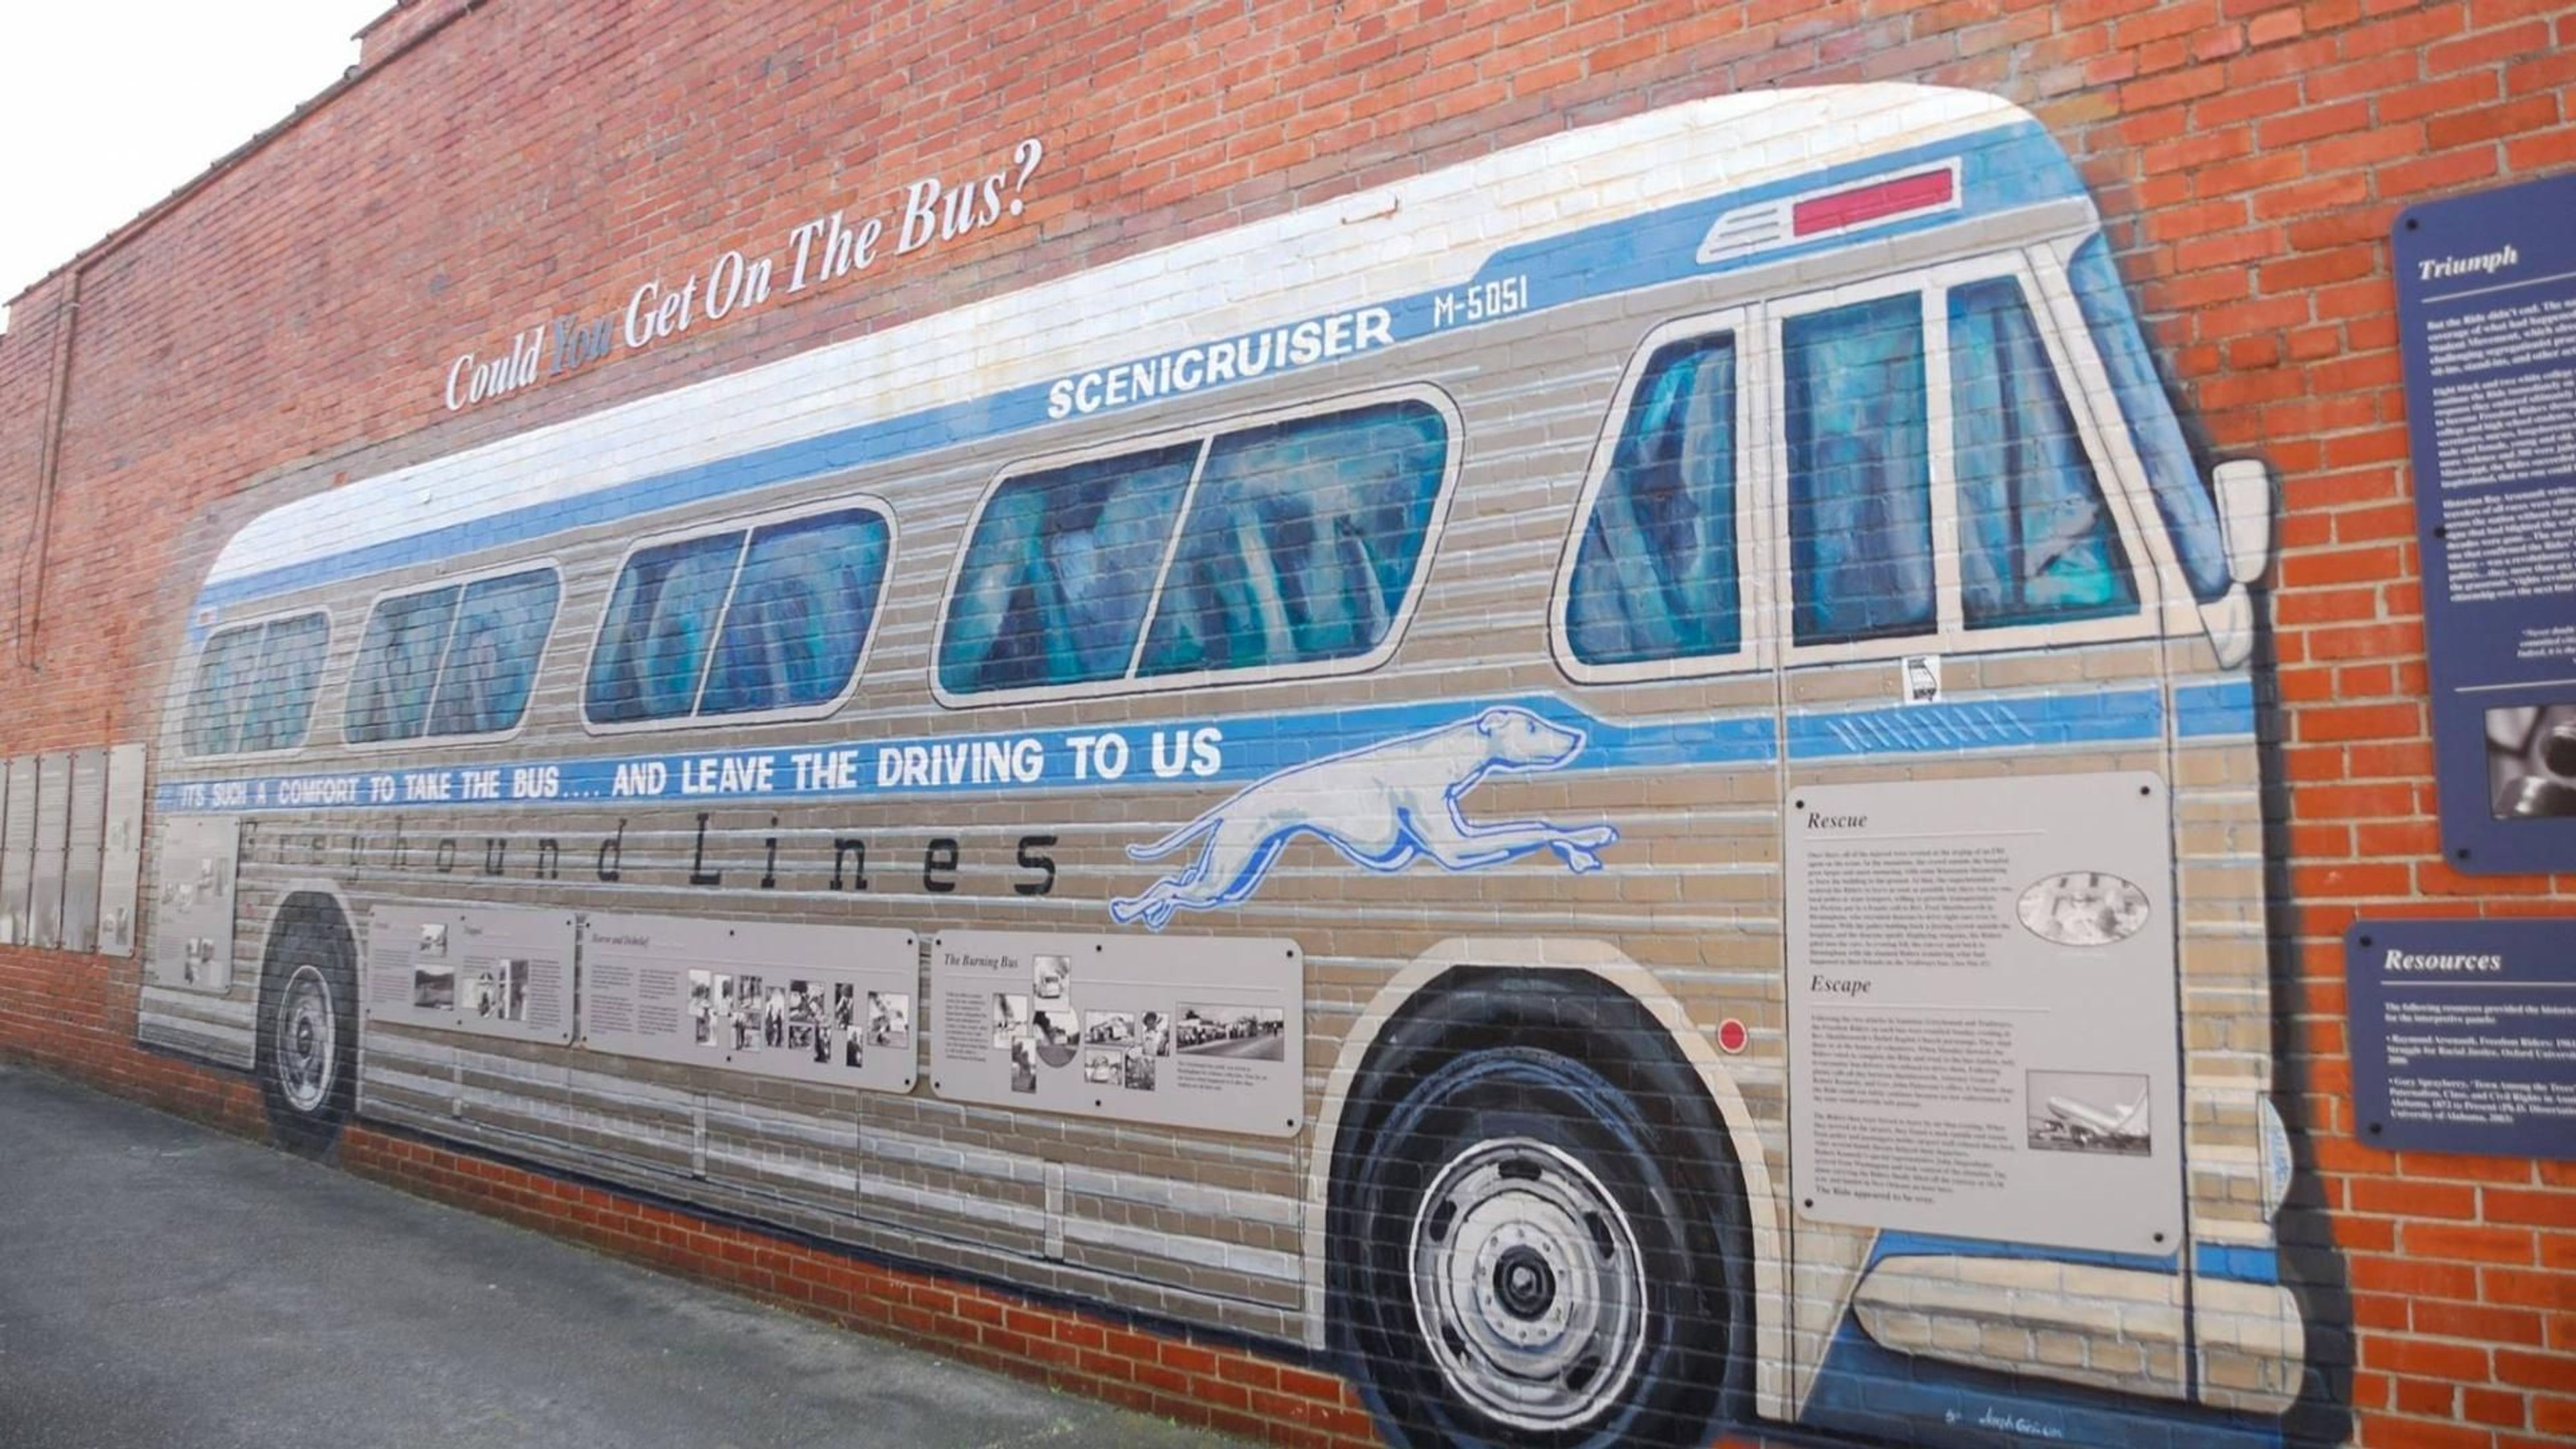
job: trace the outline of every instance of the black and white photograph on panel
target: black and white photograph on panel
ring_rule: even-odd
[[[1147,1010],[1137,1019],[1140,1044],[1152,1055],[1170,1057],[1172,1050],[1171,1014],[1164,1010]]]
[[[452,1010],[456,1003],[455,970],[451,965],[414,965],[412,1003],[415,1008],[427,1010]]]
[[[2147,1157],[2152,1152],[2150,1079],[2147,1075],[2058,1071],[2026,1072],[2028,1143],[2035,1150]]]
[[[1120,1056],[1123,1088],[1132,1091],[1152,1091],[1156,1084],[1157,1058],[1142,1045],[1126,1048]]]
[[[830,1039],[839,1042],[842,1062],[846,1068],[855,1069],[864,1066],[864,1050],[856,1014],[857,987],[851,983],[834,983],[831,988]]]
[[[991,997],[991,1028],[992,1046],[996,1049],[1014,1048],[1027,1038],[1031,1025],[1031,1005],[1029,996],[1010,993],[994,993]]]
[[[1183,1055],[1279,1062],[1285,1056],[1285,1014],[1282,1008],[1182,1003],[1176,1030],[1177,1048]]]
[[[1080,1035],[1076,1012],[1067,1006],[1058,1005],[1034,1009],[1031,1032],[1038,1045],[1039,1057],[1046,1066],[1058,1068],[1070,1065],[1076,1052]]]
[[[1114,1049],[1104,1050],[1093,1050],[1086,1053],[1084,1061],[1084,1079],[1086,1083],[1098,1085],[1116,1085],[1121,1079],[1124,1052]]]
[[[449,927],[442,923],[430,923],[420,926],[415,956],[421,959],[444,958],[447,953]]]
[[[692,1039],[695,1044],[712,1046],[717,1044],[717,1034],[723,1027],[719,1003],[718,974],[705,970],[693,969],[688,972],[688,1014],[692,1028]]]
[[[525,1017],[527,964],[523,958],[497,958],[472,971],[472,1008],[475,1019],[491,1021],[520,1021]]]
[[[1098,1046],[1111,1045],[1124,1047],[1138,1040],[1137,1013],[1129,1011],[1095,1010],[1086,1015],[1083,1038],[1086,1045]]]
[[[871,991],[867,993],[867,1039],[870,1046],[902,1048],[909,1046],[911,1004],[909,994]]]
[[[1038,1056],[1036,1043],[1025,1035],[1011,1042],[1011,1073],[1010,1090],[1016,1093],[1034,1094],[1038,1087]]]
[[[1035,954],[1033,958],[1033,987],[1035,998],[1044,1001],[1063,1001],[1067,995],[1071,971],[1070,957],[1059,954]]]

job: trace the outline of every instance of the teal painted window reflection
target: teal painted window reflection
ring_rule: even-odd
[[[653,546],[631,554],[612,594],[586,685],[586,710],[596,724],[814,707],[828,704],[846,691],[865,646],[889,561],[891,528],[876,509],[844,510]]]
[[[890,531],[884,519],[873,511],[851,511],[800,519],[758,530],[752,538],[716,646],[713,670],[697,710],[702,716],[818,706],[834,699],[848,686],[871,628],[888,561]]]
[[[428,714],[430,696],[450,634],[460,590],[453,586],[378,601],[362,636],[344,707],[344,735],[353,744],[412,738],[421,733]]]
[[[193,756],[287,749],[303,741],[330,635],[327,616],[317,612],[224,631],[211,637],[201,651],[183,734],[187,752]]]
[[[1962,616],[1970,629],[2036,624],[2131,613],[2138,604],[2131,572],[2058,380],[2017,281],[2000,278],[1957,287],[1949,294],[1949,356],[1954,468],[1958,486]]]
[[[1442,413],[1422,402],[1398,401],[1250,428],[1194,441],[1010,477],[999,485],[980,516],[949,601],[938,661],[941,688],[962,694],[1321,662],[1365,656],[1386,642],[1417,578],[1447,465],[1448,433]]]
[[[2069,266],[2070,281],[2109,378],[2120,414],[2144,467],[2152,493],[2195,597],[2206,604],[2225,596],[2232,582],[2215,508],[2172,407],[2158,379],[2155,366],[2103,239],[2097,234],[2079,246]]]
[[[1221,437],[1210,450],[1164,581],[1139,673],[1152,675],[1256,668],[1365,655],[1386,639],[1414,579],[1443,474],[1447,431],[1439,413],[1422,403],[1402,402],[1248,429]]]
[[[560,586],[551,570],[537,570],[383,599],[374,607],[360,645],[344,710],[344,735],[353,744],[502,731],[515,726],[525,709],[537,662],[555,615]]]
[[[427,732],[436,736],[499,732],[516,726],[526,710],[539,660],[555,619],[560,592],[559,580],[548,569],[477,581],[466,587],[441,667],[428,715]]]
[[[1786,319],[1783,327],[1794,637],[1801,646],[1930,633],[1936,626],[1922,298],[1909,294]]]
[[[1201,449],[1191,443],[1020,475],[1002,483],[982,512],[951,598],[939,663],[941,684],[951,692],[970,693],[1121,678],[1127,673],[1182,499]]]
[[[719,615],[741,553],[744,533],[730,532],[648,547],[631,554],[617,581],[593,656],[586,689],[586,713],[593,722],[615,723],[684,717],[693,710]]]
[[[1652,356],[1632,398],[1611,465],[1588,518],[1570,584],[1566,620],[1573,656],[1588,665],[1733,654],[1741,640],[1737,545],[1736,350],[1732,333],[1666,344]]]

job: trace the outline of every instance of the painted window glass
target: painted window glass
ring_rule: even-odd
[[[696,711],[703,716],[820,706],[837,698],[849,684],[872,625],[886,570],[890,539],[887,521],[872,510],[851,510],[792,520],[754,532],[718,636],[712,670]]]
[[[2215,508],[2171,405],[2158,380],[2154,364],[2103,239],[2097,234],[2081,244],[2070,262],[2070,278],[2077,301],[2095,341],[2123,419],[2146,472],[2151,491],[2196,599],[2208,603],[2226,595],[2232,583]]]
[[[187,754],[210,755],[291,748],[304,737],[328,641],[328,620],[324,614],[314,613],[219,632],[210,638],[201,651],[184,732]]]
[[[2134,613],[2138,600],[2130,568],[2027,302],[2016,280],[2000,278],[1955,288],[1949,295],[1948,343],[1953,457],[1958,489],[1962,617],[1971,630]]]
[[[1937,624],[1932,540],[1922,298],[1909,294],[1788,318],[1783,329],[1795,641],[1811,645],[1929,633]]]
[[[939,663],[941,685],[950,692],[971,693],[1117,679],[1127,674],[1201,444],[1189,443],[1022,475],[1003,481],[983,510],[951,596]]]
[[[1670,343],[1653,354],[1632,398],[1611,465],[1586,524],[1567,599],[1567,632],[1575,659],[1591,665],[1731,654],[1740,646],[1739,563],[1737,555],[1736,346],[1731,333]]]
[[[527,707],[538,663],[554,622],[560,593],[559,581],[549,569],[472,582],[467,586],[446,648],[428,713],[427,730],[432,735],[482,734],[515,728]]]
[[[1385,641],[1413,583],[1444,472],[1447,430],[1439,412],[1420,402],[1396,402],[1242,430],[1219,438],[1210,449],[1161,587],[1139,672],[1149,676],[1253,668],[1364,656]]]
[[[612,594],[593,655],[586,686],[586,713],[593,723],[615,723],[683,717],[693,711],[722,608],[742,551],[745,533],[734,530],[640,549],[628,558]]]
[[[304,739],[328,644],[329,628],[326,616],[315,613],[268,622],[262,633],[258,661],[244,689],[239,736],[234,747],[243,752],[290,749]]]
[[[428,717],[430,699],[453,624],[460,591],[452,586],[380,600],[371,612],[352,673],[344,709],[343,731],[347,741],[363,743],[418,737]]]
[[[194,756],[232,753],[237,746],[241,708],[247,697],[246,685],[257,664],[264,624],[214,633],[202,648],[194,678],[185,731],[186,751]]]

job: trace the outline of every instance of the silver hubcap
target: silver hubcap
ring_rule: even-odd
[[[1627,1217],[1598,1179],[1571,1156],[1528,1138],[1475,1144],[1444,1167],[1415,1217],[1411,1239],[1412,1287],[1424,1338],[1453,1392],[1493,1418],[1522,1428],[1545,1431],[1578,1427],[1614,1404],[1627,1387],[1644,1339],[1645,1293],[1642,1256]]]
[[[328,982],[317,968],[308,964],[297,967],[287,984],[278,1018],[273,1056],[274,1070],[286,1098],[299,1112],[319,1111],[327,1099],[337,1071],[336,1020]]]

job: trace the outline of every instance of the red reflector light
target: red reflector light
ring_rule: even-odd
[[[1947,167],[1802,200],[1793,207],[1793,235],[1801,236],[1853,226],[1905,212],[1947,205],[1953,198],[1953,174]]]

